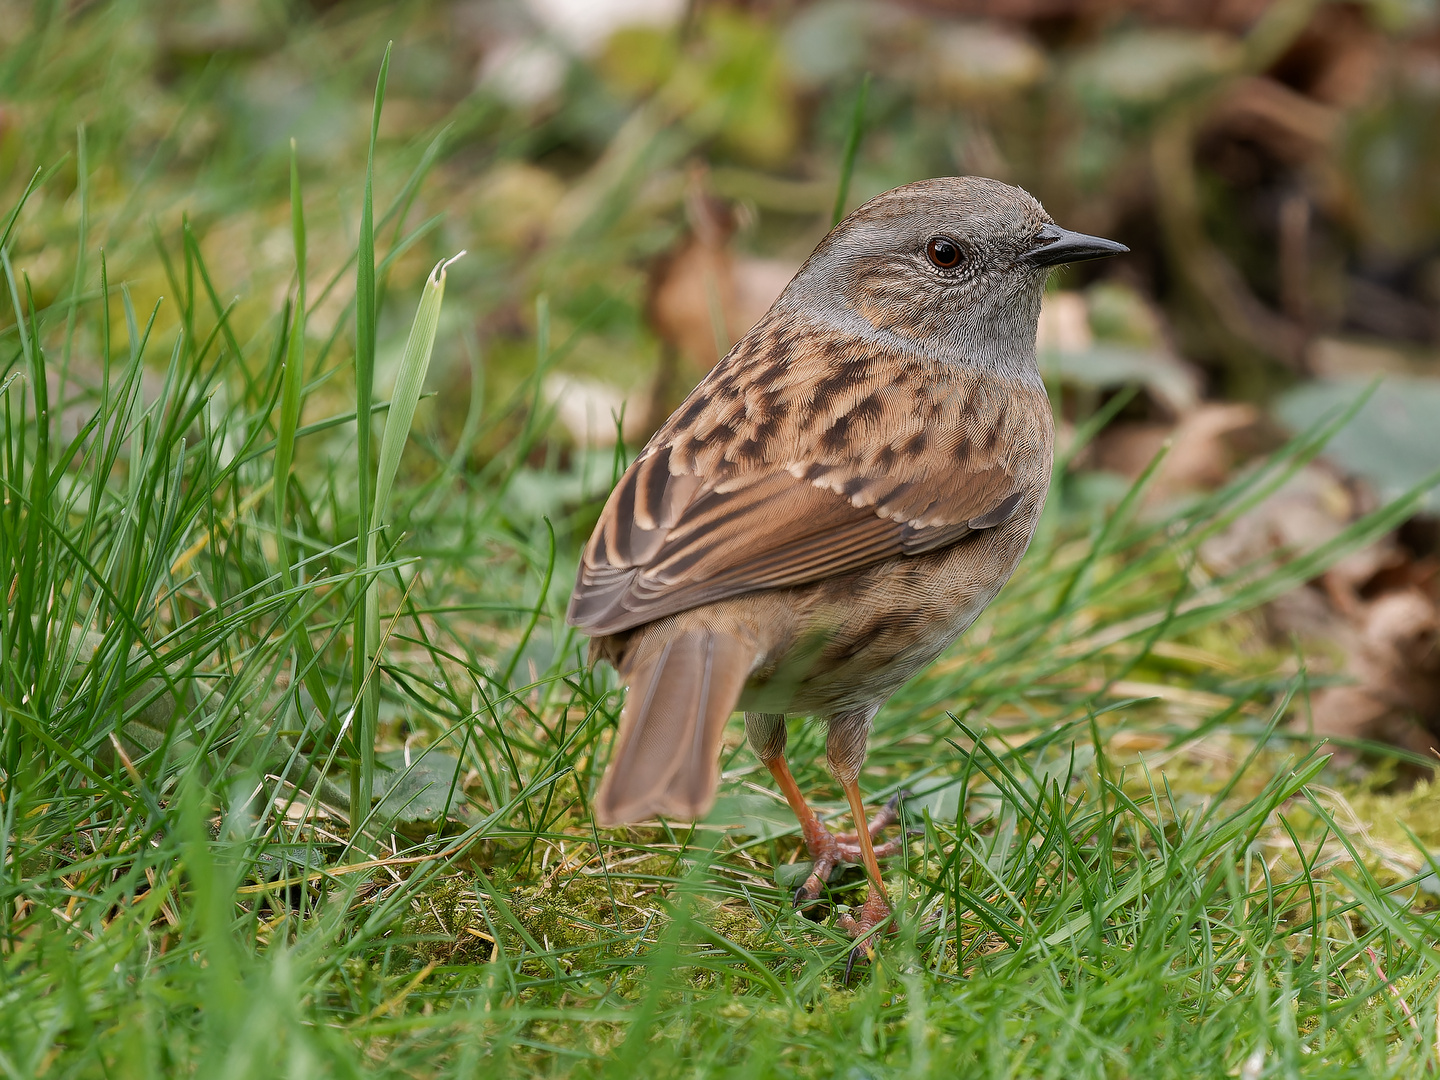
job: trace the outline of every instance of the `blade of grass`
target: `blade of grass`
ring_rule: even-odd
[[[290,187],[292,230],[296,267],[296,291],[282,383],[280,418],[275,447],[273,478],[275,538],[283,587],[289,592],[295,586],[285,529],[286,511],[296,439],[304,398],[305,341],[307,320],[306,272],[307,252],[303,202],[296,143],[292,138],[290,145]],[[325,721],[333,721],[333,708],[322,673],[314,661],[314,651],[305,625],[297,620],[292,626],[300,670],[305,672],[304,684]]]
[[[382,436],[371,519],[376,529],[384,527],[390,494],[429,367],[434,344],[449,266],[466,254],[462,251],[449,259],[436,264],[426,282],[403,354],[394,391],[390,401]]]
[[[463,255],[463,251],[449,260],[437,263],[426,283],[404,352],[383,433],[375,489],[375,499],[370,518],[374,528],[369,533],[362,570],[378,563],[378,538],[385,521],[391,489],[412,424],[415,411],[429,366],[438,325],[448,266]],[[370,678],[364,684],[361,716],[366,727],[361,734],[363,745],[362,785],[373,782],[374,744],[378,720],[379,688],[376,679]],[[380,650],[380,619],[377,576],[370,576],[366,587],[364,653],[374,660]]]
[[[832,216],[832,228],[844,218],[855,162],[865,129],[865,113],[871,79],[871,75],[867,72],[863,78],[857,94],[844,149],[840,176]]]
[[[373,390],[376,342],[376,277],[373,196],[374,160],[392,45],[387,44],[377,80],[372,113],[357,261],[355,386],[357,426],[357,519],[356,548],[357,564],[362,573],[366,570],[370,541],[372,496],[370,448],[371,436],[369,420]],[[362,706],[361,698],[371,661],[365,648],[370,620],[367,615],[368,588],[363,577],[353,625],[351,708],[359,722],[352,726],[356,748],[351,769],[351,822],[361,822],[370,803],[374,771],[374,744],[378,714],[371,716]]]
[[[78,215],[75,264],[67,309],[65,332],[57,399],[57,409],[64,410],[74,336],[85,274],[89,207],[88,192],[89,188],[88,159],[85,124],[77,125],[76,138],[76,154]]]

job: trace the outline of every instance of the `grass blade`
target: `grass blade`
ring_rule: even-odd
[[[297,434],[304,396],[305,339],[307,320],[306,268],[307,254],[303,202],[295,142],[292,138],[290,162],[291,217],[297,284],[282,381],[280,419],[275,446],[273,482],[275,536],[282,583],[287,592],[294,588],[294,577],[285,530],[286,509]],[[304,684],[325,720],[333,718],[333,708],[322,673],[314,662],[315,654],[303,621],[297,617],[292,624],[300,670],[304,672]]]
[[[357,426],[357,522],[356,545],[357,562],[362,573],[368,569],[371,503],[370,417],[373,392],[376,340],[376,281],[373,197],[374,159],[392,46],[387,44],[377,80],[373,106],[357,261],[355,386]],[[374,773],[374,744],[379,715],[363,708],[361,698],[371,660],[364,646],[368,639],[367,588],[363,584],[354,615],[352,661],[352,707],[359,722],[352,727],[358,750],[351,768],[351,821],[362,821],[369,805]]]
[[[832,228],[840,222],[844,216],[855,162],[865,129],[865,115],[871,76],[867,71],[858,90],[843,154],[841,173],[832,216]]]
[[[389,496],[429,367],[444,293],[448,267],[464,255],[463,251],[451,258],[436,264],[426,282],[405,349],[383,429],[371,519],[376,529],[384,525]]]
[[[365,566],[372,567],[378,564],[378,536],[384,521],[391,489],[410,430],[433,350],[448,266],[462,256],[463,252],[449,260],[438,263],[427,280],[403,355],[396,386],[386,418],[381,447],[371,519],[373,527],[367,539]],[[381,646],[377,576],[368,579],[364,607],[365,617],[364,654],[372,659],[378,655]],[[366,718],[378,717],[379,686],[373,675],[364,683],[361,716]],[[361,753],[368,751],[368,766],[362,765],[362,791],[366,782],[373,784],[374,723],[371,719],[371,731],[361,733],[367,741]]]

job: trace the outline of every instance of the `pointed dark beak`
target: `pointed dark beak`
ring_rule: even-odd
[[[1127,246],[1110,240],[1064,229],[1054,224],[1050,224],[1043,227],[1037,235],[1033,246],[1025,257],[1034,266],[1045,267],[1103,258],[1125,253],[1130,250]]]

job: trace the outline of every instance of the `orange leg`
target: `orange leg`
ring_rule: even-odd
[[[804,798],[789,768],[785,757],[781,754],[765,762],[786,800],[802,827],[803,838],[813,855],[817,847],[822,846],[824,837],[829,836],[828,831]]]
[[[857,832],[861,859],[870,880],[869,894],[857,918],[847,913],[837,921],[839,926],[853,937],[864,938],[852,952],[846,967],[847,983],[854,965],[862,959],[873,960],[874,950],[872,930],[892,914],[881,874],[877,854],[868,831],[862,829]],[[842,784],[852,813],[857,822],[865,821],[863,797],[854,778]]]
[[[892,799],[861,830],[857,825],[866,821],[862,805],[857,811],[858,788],[853,799],[847,792],[858,829],[854,834],[832,834],[804,799],[783,755],[778,754],[765,763],[800,824],[805,844],[813,862],[811,876],[797,889],[794,899],[796,906],[807,906],[820,897],[831,874],[840,862],[862,863],[872,881],[879,881],[878,860],[896,853],[907,838],[903,835],[876,847],[874,840],[885,828],[899,820],[898,797]]]
[[[863,798],[855,781],[851,781],[843,786],[854,819],[857,823],[857,835],[862,863],[868,873],[873,888],[884,895],[884,887],[877,857],[869,830],[858,830],[858,823],[866,820]]]

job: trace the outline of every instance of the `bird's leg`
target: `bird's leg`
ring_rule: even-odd
[[[806,906],[819,898],[830,876],[840,861],[854,861],[848,850],[843,850],[837,839],[819,819],[802,795],[782,752],[765,763],[801,825],[804,842],[812,860],[812,872],[797,890],[793,899],[796,906]]]
[[[860,857],[870,882],[869,894],[857,918],[847,913],[837,920],[841,928],[855,938],[864,936],[891,914],[887,894],[880,871],[877,853],[868,830],[858,830]],[[842,783],[852,813],[857,821],[864,820],[864,802],[856,781],[852,779]],[[873,953],[873,947],[867,939],[857,946],[856,953],[864,951],[868,959]],[[852,953],[851,964],[859,957]]]
[[[831,717],[827,742],[827,761],[832,772],[841,783],[857,828],[856,836],[861,858],[869,879],[869,893],[857,916],[846,912],[836,923],[853,938],[860,939],[847,961],[845,976],[847,983],[855,963],[872,960],[875,954],[874,929],[892,914],[869,827],[860,826],[866,820],[863,797],[858,787],[858,775],[865,758],[868,735],[876,708]]]
[[[802,795],[783,754],[787,736],[783,714],[746,713],[746,733],[752,749],[769,770],[801,826],[804,842],[812,860],[812,872],[796,891],[793,903],[798,907],[808,906],[820,897],[830,876],[841,862],[858,863],[863,862],[863,852],[857,834],[833,834],[819,818]],[[868,845],[885,827],[898,821],[898,795],[890,801],[868,824],[866,839]],[[883,858],[895,852],[904,841],[904,836],[876,847],[871,843],[872,857]]]
[[[888,800],[884,806],[868,818],[868,832],[876,859],[882,860],[896,854],[907,838],[918,835],[923,835],[923,830],[909,830],[884,843],[875,843],[885,828],[900,821],[900,802],[902,797],[909,797],[907,792],[898,792]],[[860,849],[857,832],[837,834],[835,838],[842,846],[854,847],[858,855]]]

